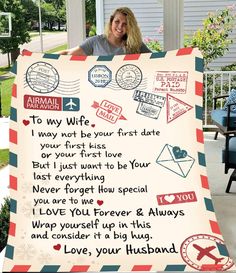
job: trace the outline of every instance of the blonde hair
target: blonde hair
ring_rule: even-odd
[[[107,24],[105,30],[105,35],[107,39],[108,37],[111,32],[111,26],[115,16],[118,12],[126,16],[127,24],[127,32],[124,38],[124,43],[125,51],[127,54],[131,54],[140,53],[140,49],[142,44],[142,37],[141,32],[136,19],[133,12],[127,7],[121,7],[116,9],[110,17],[110,19]]]

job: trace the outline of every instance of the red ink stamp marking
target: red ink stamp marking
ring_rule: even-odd
[[[117,120],[126,120],[126,118],[121,114],[122,112],[122,107],[119,106],[113,103],[106,100],[103,100],[100,104],[96,102],[91,106],[96,109],[97,109],[96,115],[100,118],[101,118],[113,124],[117,122]]]
[[[227,270],[233,266],[234,264],[233,260],[230,258],[227,250],[223,240],[212,235],[204,234],[197,234],[187,238],[182,244],[180,250],[182,259],[191,267],[195,269],[200,271],[209,270],[213,271],[214,270],[223,271]]]
[[[24,108],[28,109],[41,110],[62,111],[62,98],[58,97],[43,96],[39,96],[25,95],[24,98]]]
[[[190,105],[168,94],[167,95],[167,123],[169,123],[181,116],[192,109],[193,107]]]
[[[185,203],[196,202],[197,200],[197,199],[196,195],[194,191],[190,191],[190,192],[170,193],[170,194],[157,195],[157,199],[158,205],[165,205],[176,204]]]
[[[153,87],[153,92],[168,93],[185,94],[187,89],[188,72],[186,71],[157,71],[155,75]]]

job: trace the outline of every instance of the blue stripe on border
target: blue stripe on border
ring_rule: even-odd
[[[112,61],[114,57],[114,55],[109,55],[107,56],[99,56],[97,59],[97,61]]]
[[[43,267],[40,272],[58,272],[58,271],[60,267],[60,265],[47,265],[43,266]]]
[[[15,213],[17,213],[17,201],[14,199],[10,199],[10,212]]]
[[[13,121],[17,122],[17,109],[13,107],[11,107],[10,112],[10,119]]]
[[[207,210],[213,212],[215,211],[214,208],[212,200],[208,198],[204,198],[205,205]]]
[[[10,245],[8,245],[6,246],[5,257],[13,260],[14,254],[14,247]]]
[[[203,74],[204,68],[204,62],[202,58],[196,57],[195,60],[195,70],[199,72],[202,72]]]
[[[151,54],[150,59],[159,58],[164,58],[166,56],[167,52],[155,52]]]
[[[186,265],[167,265],[164,271],[185,271]]]
[[[62,55],[58,54],[53,54],[45,53],[43,56],[43,58],[52,59],[60,59],[58,58]]]
[[[203,108],[201,106],[197,105],[195,105],[195,114],[197,119],[202,120],[203,120]]]
[[[224,256],[229,257],[229,253],[226,247],[226,245],[221,244],[217,243],[217,247],[219,251],[220,255]]]
[[[198,152],[198,159],[199,165],[206,167],[206,161],[205,154],[200,152]]]
[[[101,268],[100,272],[113,271],[118,271],[120,267],[120,265],[105,265]]]
[[[10,152],[9,155],[9,165],[14,166],[12,167],[17,167],[18,165],[18,159],[17,154]]]
[[[16,75],[17,75],[17,60],[13,65],[11,69],[10,68],[10,72]]]

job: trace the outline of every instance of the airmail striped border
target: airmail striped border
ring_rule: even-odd
[[[183,264],[170,264],[161,270],[164,271],[171,271],[182,272],[186,270],[187,265]],[[89,265],[74,265],[66,272],[88,272],[91,266]],[[43,265],[39,272],[58,272],[61,266],[59,265]],[[14,265],[10,272],[29,272],[32,265]],[[120,270],[121,265],[103,265],[99,271],[102,272],[112,271],[116,272]],[[134,265],[129,271],[152,271],[152,265]],[[194,48],[183,48],[176,51],[176,56],[192,55]],[[195,81],[195,95],[199,97],[203,97],[203,83]],[[196,57],[195,60],[195,71],[198,72],[203,73],[203,59]],[[124,55],[123,61],[138,61],[142,55],[140,54],[131,54],[127,55]],[[210,219],[209,222],[212,232],[216,234],[221,235],[219,227],[216,221]],[[14,254],[14,246],[7,244],[5,257],[13,260]],[[195,118],[202,121],[203,108],[199,105],[195,105]],[[202,129],[198,128],[196,130],[196,141],[199,143],[204,144],[204,138]],[[201,187],[205,190],[209,191],[209,186],[207,177],[203,175],[200,176]],[[204,197],[204,201],[207,211],[214,212],[212,201],[209,197]],[[149,54],[151,59],[165,58],[167,52],[157,52]],[[10,189],[16,191],[18,182],[17,177],[10,176]],[[10,129],[10,142],[15,145],[17,145],[17,131]],[[198,162],[201,167],[206,167],[205,154],[198,152]],[[17,168],[17,154],[10,152],[10,165]],[[10,221],[9,236],[16,236],[16,224]],[[58,60],[61,56],[57,54],[44,54],[41,58]],[[114,55],[108,56],[98,56],[96,61],[113,61]],[[13,122],[17,122],[17,110],[13,106],[11,109],[11,119]],[[87,56],[71,56],[70,61],[86,61]],[[11,200],[11,213],[17,213],[17,201],[12,199]],[[17,86],[13,84],[12,93],[12,97],[17,99]],[[31,56],[33,53],[27,50],[22,50],[22,56]],[[15,65],[11,72],[17,72],[17,66]]]

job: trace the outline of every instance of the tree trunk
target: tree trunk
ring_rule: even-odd
[[[10,52],[7,53],[8,61],[8,66],[9,68],[11,64],[10,59]]]
[[[17,50],[11,51],[11,59],[12,63],[14,63],[19,55],[20,55],[20,49],[19,48],[15,49]]]

